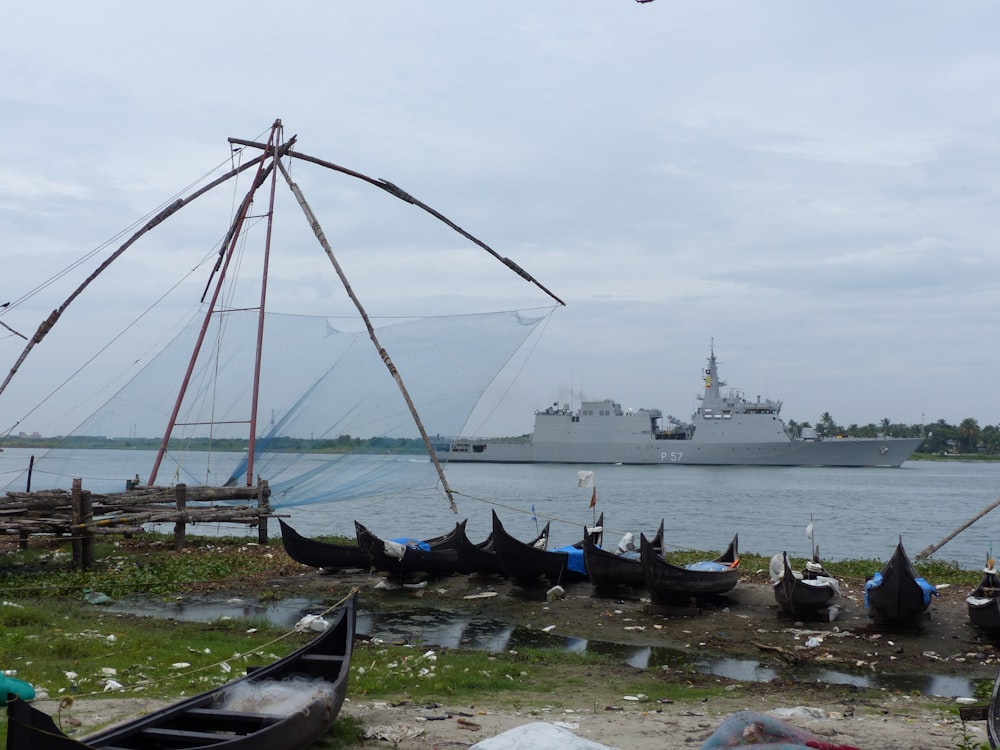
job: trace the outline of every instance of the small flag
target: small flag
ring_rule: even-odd
[[[594,471],[578,471],[578,487],[590,487],[594,486]]]
[[[534,504],[532,504],[531,508],[532,516],[532,520],[536,522],[537,524],[537,517]]]
[[[814,533],[813,524],[809,523],[806,528],[806,538],[813,541]]]
[[[592,496],[591,498],[589,507],[593,509],[596,505],[597,501],[596,490],[596,485],[593,490]]]

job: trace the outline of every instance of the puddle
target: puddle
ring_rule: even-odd
[[[496,652],[557,645],[567,651],[600,654],[640,669],[676,668],[680,665],[691,666],[700,673],[746,682],[766,682],[777,678],[805,683],[816,682],[952,697],[974,697],[974,681],[960,677],[935,675],[857,674],[811,665],[781,668],[750,660],[727,658],[704,658],[687,650],[662,647],[634,646],[604,641],[594,641],[515,626],[492,619],[475,617],[429,609],[414,609],[392,612],[359,608],[357,615],[357,632],[388,641],[406,641],[424,645]],[[263,603],[234,598],[216,600],[200,598],[175,601],[124,600],[109,606],[110,610],[139,615],[188,621],[209,622],[223,617],[265,620],[279,627],[291,628],[303,616],[321,611],[322,605],[307,598],[291,598],[272,603]]]

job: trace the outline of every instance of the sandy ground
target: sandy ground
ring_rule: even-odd
[[[620,703],[614,706],[563,708],[536,706],[517,711],[478,705],[389,705],[383,701],[347,701],[340,715],[357,717],[368,736],[362,747],[420,750],[468,747],[513,728],[540,721],[562,727],[575,735],[619,750],[688,750],[701,747],[727,716],[742,710],[770,711],[792,725],[804,729],[830,744],[847,745],[869,750],[953,750],[986,742],[985,726],[981,721],[962,724],[952,709],[930,704],[920,697],[895,695],[876,702],[831,705],[797,704],[792,694],[757,694],[751,689],[735,689],[728,698],[697,704]],[[133,699],[82,699],[61,714],[63,730],[120,720],[157,708],[157,703]],[[58,711],[55,701],[39,701],[37,707],[55,715]]]
[[[730,713],[749,708],[758,711],[776,709],[780,718],[831,743],[850,745],[867,750],[927,750],[959,747],[962,729],[955,716],[920,705],[917,701],[898,696],[880,707],[870,706],[834,711],[824,708],[787,705],[785,700],[758,700],[750,693],[711,705],[627,705],[620,710],[564,709],[516,713],[471,707],[420,708],[407,706],[391,708],[371,703],[346,705],[343,713],[359,717],[372,735],[388,737],[380,744],[401,749],[468,747],[483,739],[530,722],[543,721],[562,726],[578,736],[623,750],[680,750],[700,747]],[[968,723],[969,738],[985,743],[985,725]]]

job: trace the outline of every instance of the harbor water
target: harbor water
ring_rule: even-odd
[[[626,532],[652,534],[662,517],[668,546],[709,551],[723,549],[737,532],[741,551],[769,556],[782,551],[804,558],[811,549],[805,530],[811,520],[822,559],[888,559],[900,536],[911,557],[939,542],[1000,498],[1000,462],[907,461],[899,468],[629,466],[452,464],[444,468],[459,510],[454,514],[440,488],[394,496],[336,500],[300,506],[275,497],[274,510],[308,537],[326,534],[353,535],[355,518],[383,537],[430,537],[445,532],[460,518],[468,518],[468,533],[473,540],[483,539],[491,529],[491,510],[495,510],[508,530],[521,537],[533,536],[538,526],[551,519],[553,544],[576,542],[596,513],[604,512],[608,544]],[[76,450],[61,476],[39,473],[34,476],[32,489],[69,485],[72,476],[83,476],[84,486],[95,491],[122,491],[128,478],[146,475],[154,459],[150,451]],[[1000,512],[999,508],[987,514],[931,555],[934,559],[955,562],[964,569],[980,569],[995,542],[1000,553]],[[34,451],[8,448],[0,454],[0,487],[23,491],[16,481]],[[240,527],[200,524],[189,531],[203,535],[244,533]],[[579,487],[579,471],[594,471],[593,486]],[[371,460],[421,462],[397,457],[367,457]],[[589,506],[596,491],[596,507]]]

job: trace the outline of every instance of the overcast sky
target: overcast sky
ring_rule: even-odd
[[[814,422],[826,410],[840,423],[1000,420],[997,300],[1000,175],[1000,6],[992,2],[768,3],[593,0],[534,2],[289,2],[58,3],[41,0],[5,8],[0,121],[0,304],[23,296],[182,189],[230,154],[226,137],[257,138],[279,117],[300,150],[398,184],[524,267],[568,304],[552,317],[500,409],[473,430],[485,435],[528,431],[534,408],[583,396],[690,417],[712,340],[729,386],[784,400],[783,417]],[[480,269],[479,251],[448,232],[403,228],[395,219],[416,210],[380,195],[362,209],[354,193],[374,191],[342,180],[310,197],[330,209],[343,201],[339,237],[373,243],[348,261],[375,312],[392,314],[400,300],[416,300],[430,312],[444,298],[473,298],[480,306],[545,305],[548,298]],[[55,285],[6,311],[0,321],[28,335],[67,292]],[[0,432],[22,416],[22,405],[38,395],[31,381],[0,396]],[[88,309],[95,318],[143,295],[135,277]],[[75,355],[45,342],[30,357],[58,372],[75,365]],[[25,342],[0,329],[0,364],[5,374]],[[73,428],[52,418],[18,428],[53,433]],[[174,264],[170,229],[159,262]]]

